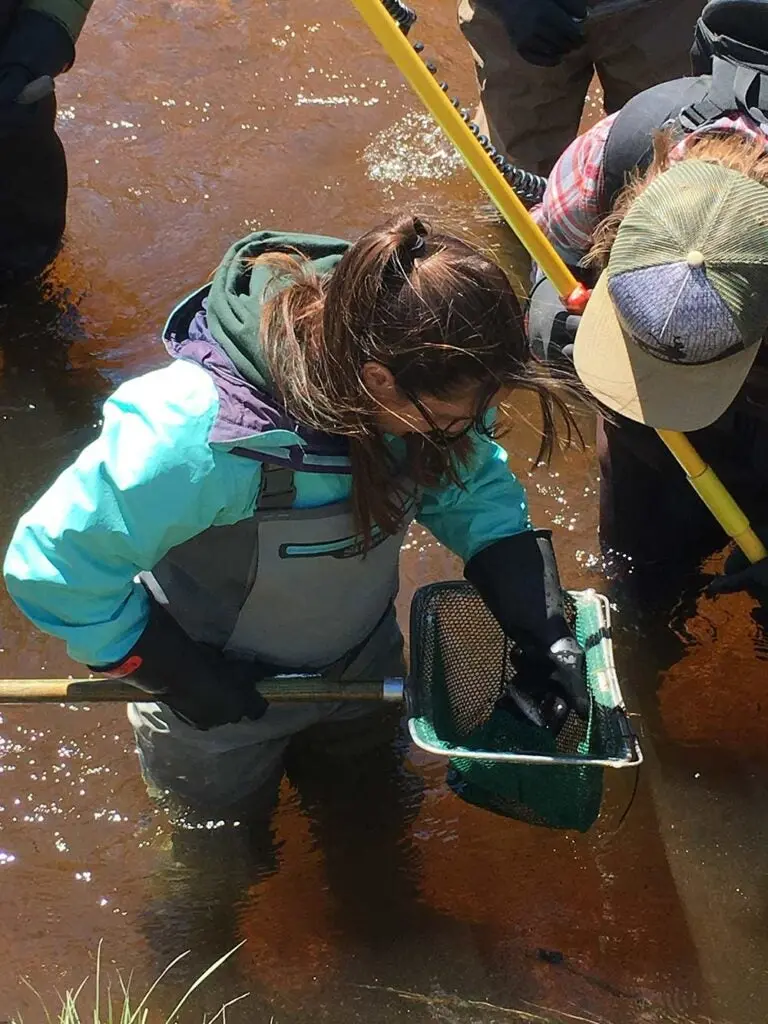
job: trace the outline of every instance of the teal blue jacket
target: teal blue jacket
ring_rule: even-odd
[[[140,636],[148,618],[148,597],[136,574],[153,568],[172,549],[212,526],[231,525],[254,514],[261,478],[260,462],[233,453],[233,447],[249,449],[268,460],[305,444],[300,434],[284,429],[265,429],[236,440],[218,439],[214,427],[221,414],[222,390],[204,364],[185,357],[181,356],[165,367],[124,383],[105,403],[102,432],[19,521],[6,556],[4,570],[8,591],[18,606],[40,629],[65,640],[70,657],[90,665],[121,661]],[[477,437],[474,456],[462,473],[463,485],[423,490],[419,497],[417,521],[465,561],[496,540],[530,529],[525,490],[507,468],[505,451],[494,442]],[[300,471],[295,474],[296,507],[318,507],[345,499],[351,491],[351,475]],[[218,331],[226,316],[215,317]],[[212,289],[209,302],[218,301]],[[226,257],[219,274],[226,272]]]

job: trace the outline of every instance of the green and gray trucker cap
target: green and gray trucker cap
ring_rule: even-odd
[[[654,179],[630,206],[618,230],[607,265],[591,295],[577,332],[574,350],[575,367],[582,382],[603,405],[628,418],[658,428],[683,431],[700,429],[714,422],[730,406],[750,370],[768,326],[768,187],[720,164],[692,159],[678,162]]]

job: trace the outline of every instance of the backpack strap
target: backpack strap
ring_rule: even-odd
[[[706,96],[709,88],[709,76],[697,78],[684,78],[662,83],[635,96],[624,106],[615,119],[608,134],[603,155],[599,207],[602,217],[609,213],[618,194],[635,171],[644,171],[650,164],[653,152],[653,139],[656,131],[677,121],[683,111]]]
[[[294,471],[285,467],[264,462],[261,466],[261,479],[259,493],[255,507],[257,511],[286,510],[292,508],[295,502],[296,494]]]
[[[741,66],[736,69],[734,80],[734,94],[737,104],[736,109],[747,114],[752,119],[762,126],[768,124],[768,74],[745,66]]]
[[[637,95],[624,106],[611,126],[604,151],[599,202],[600,214],[606,216],[632,172],[646,170],[652,158],[654,132],[669,125],[679,132],[691,133],[730,112],[744,113],[759,125],[768,126],[768,66],[764,63],[740,63],[731,55],[726,57],[715,54],[712,58],[712,73],[698,78],[684,78],[660,84]]]
[[[716,55],[712,62],[712,72],[709,87],[703,96],[696,98],[680,111],[679,120],[681,128],[686,132],[691,132],[729,112],[739,111],[760,124],[768,124],[768,74],[755,67],[747,66]]]

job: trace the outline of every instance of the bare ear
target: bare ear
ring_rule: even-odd
[[[366,389],[376,401],[385,404],[396,396],[397,390],[394,375],[387,367],[375,361],[369,361],[363,365],[361,373],[363,383]]]

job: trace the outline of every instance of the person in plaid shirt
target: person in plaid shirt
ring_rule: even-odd
[[[744,29],[744,5],[738,0],[715,0],[707,6],[697,28],[697,46],[703,35],[713,50],[694,50],[694,69],[712,71],[712,76],[667,83],[631,100],[635,112],[623,130],[624,148],[614,145],[623,112],[605,118],[569,145],[553,168],[542,202],[532,213],[564,260],[586,284],[597,287],[583,318],[565,312],[546,281],[534,285],[528,313],[530,343],[536,355],[552,358],[553,350],[574,359],[578,375],[600,405],[596,439],[600,465],[600,538],[603,554],[625,579],[631,574],[634,596],[658,606],[664,594],[679,594],[683,577],[697,572],[702,560],[723,545],[724,533],[698,498],[652,427],[689,431],[693,442],[768,541],[768,353],[760,341],[768,332],[768,318],[750,348],[752,361],[728,391],[725,357],[692,358],[690,350],[712,329],[713,311],[697,325],[697,300],[688,300],[687,312],[670,332],[680,294],[673,289],[664,313],[663,282],[649,280],[633,299],[642,317],[656,318],[656,340],[672,334],[683,355],[669,350],[653,362],[680,372],[666,414],[655,420],[646,416],[650,403],[634,403],[613,383],[622,376],[609,365],[614,352],[605,343],[605,321],[595,317],[596,297],[605,279],[614,283],[619,256],[612,255],[620,238],[624,258],[644,244],[669,245],[669,227],[653,210],[622,234],[622,227],[641,198],[659,180],[690,161],[717,165],[768,187],[768,115],[750,103],[768,77],[768,52],[761,64],[754,42],[749,49],[750,65],[740,68],[727,47],[748,52],[731,24],[718,22],[736,13],[738,27]],[[768,559],[750,567],[738,551],[727,560],[725,573],[710,588],[715,592],[746,589],[768,609]],[[686,421],[685,410],[701,401],[692,389],[698,361],[708,364],[722,399]],[[711,256],[691,251],[691,269],[700,264],[715,275],[738,260],[732,251]],[[755,40],[768,40],[768,5],[752,4]],[[712,206],[719,214],[700,238],[707,240],[732,213],[713,191]],[[585,370],[584,351],[602,343],[602,358]],[[614,296],[616,284],[610,283],[611,295],[625,335],[628,314]],[[667,201],[680,204],[678,225],[690,221],[683,204],[690,199],[689,193]],[[631,375],[642,383],[657,371],[632,365]],[[753,289],[746,303],[748,313],[759,307],[761,289]],[[643,273],[658,263],[643,250],[638,258]],[[628,187],[610,192],[619,170]],[[657,119],[665,101],[677,116]],[[743,215],[735,235],[748,230],[751,217]],[[697,97],[689,108],[673,95]],[[716,109],[712,97],[734,109]],[[714,333],[721,339],[728,331],[722,325]],[[628,159],[617,168],[617,152]],[[735,91],[727,102],[729,82]]]
[[[581,276],[580,263],[590,250],[595,231],[605,216],[603,205],[603,162],[608,134],[618,115],[614,114],[604,118],[571,143],[556,163],[549,177],[542,203],[531,212],[565,262]],[[733,134],[752,139],[763,138],[768,148],[768,129],[746,115],[731,112],[685,136],[669,151],[669,160],[673,162],[680,159],[694,140],[706,134]]]

